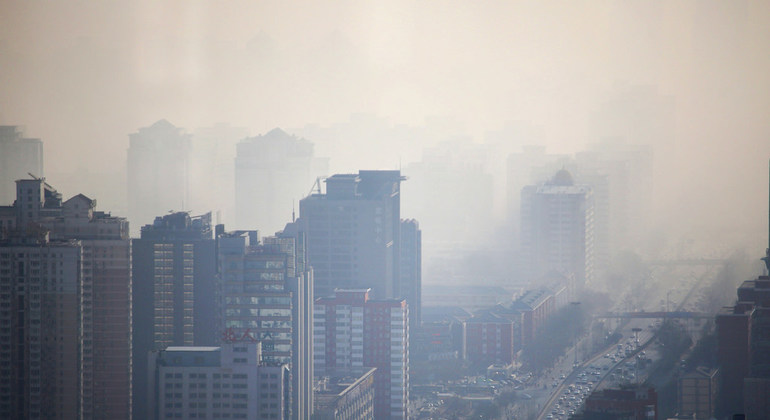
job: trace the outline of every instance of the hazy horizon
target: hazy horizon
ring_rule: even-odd
[[[653,220],[669,232],[712,227],[716,230],[757,232],[757,243],[767,243],[768,161],[770,154],[770,83],[769,28],[765,23],[770,5],[762,1],[610,2],[389,2],[385,4],[299,2],[289,9],[284,2],[184,2],[55,3],[10,1],[0,4],[4,25],[0,26],[0,124],[26,126],[26,135],[44,140],[46,175],[120,173],[125,170],[128,135],[163,118],[191,133],[220,122],[247,129],[252,137],[278,127],[316,143],[317,155],[330,158],[330,172],[354,172],[360,169],[392,169],[419,161],[424,148],[461,136],[480,144],[496,144],[506,155],[526,144],[541,144],[551,153],[575,153],[605,139],[653,145],[655,157]],[[391,144],[388,135],[368,145],[366,137],[353,144],[312,137],[310,133],[356,133],[355,127],[381,127],[384,131],[420,133],[417,141]],[[95,176],[93,196],[106,188]],[[72,191],[50,179],[66,195],[90,191]],[[109,199],[99,209],[111,211]]]

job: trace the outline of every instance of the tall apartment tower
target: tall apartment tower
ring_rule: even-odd
[[[375,300],[369,299],[370,289],[337,289],[332,297],[317,298],[314,309],[314,363],[317,376],[331,376],[375,368],[375,388],[374,419],[407,419],[409,376],[409,313],[405,299],[387,299]]]
[[[521,233],[523,262],[530,280],[536,280],[553,271],[574,279],[574,286],[579,287],[593,279],[593,254],[594,240],[593,233],[594,213],[592,189],[585,185],[575,185],[571,174],[565,170],[559,170],[551,180],[541,185],[525,187],[522,191],[521,204]]]
[[[222,342],[250,341],[261,343],[263,363],[276,365],[287,364],[290,368],[291,419],[309,419],[313,409],[312,318],[312,272],[304,270],[304,266],[298,258],[297,248],[303,245],[288,235],[266,238],[260,243],[257,231],[238,231],[218,235],[220,278],[222,288],[223,308]]]
[[[26,419],[70,419],[79,417],[78,404],[81,398],[79,371],[82,361],[80,329],[81,318],[79,299],[82,276],[82,248],[78,242],[61,243],[51,242],[46,233],[4,239],[0,249],[0,321],[8,327],[0,328],[0,373],[3,379],[0,383],[0,417]]]
[[[217,269],[216,243],[211,224],[211,214],[193,217],[183,211],[156,218],[153,224],[141,227],[141,239],[133,239],[133,283],[134,289],[133,312],[134,327],[133,334],[134,380],[134,418],[144,418],[146,411],[147,358],[150,351],[164,349],[170,346],[211,346],[218,342],[219,320],[220,316],[218,292],[216,283]]]
[[[294,202],[307,194],[316,177],[326,174],[328,164],[325,160],[314,157],[314,146],[309,140],[290,135],[279,128],[275,128],[266,134],[246,139],[237,144],[235,163],[235,194],[237,227],[243,229],[251,229],[258,227],[267,232],[275,232],[283,227],[288,215],[293,209]]]
[[[405,297],[409,305],[410,315],[409,322],[413,337],[415,332],[419,330],[421,325],[421,276],[422,268],[421,264],[422,260],[421,256],[422,234],[417,221],[413,219],[401,220],[401,224],[400,269],[401,273],[400,280],[400,288],[403,297]]]
[[[164,119],[158,121],[149,127],[141,128],[135,133],[129,135],[130,144],[127,153],[128,217],[137,227],[153,222],[155,216],[175,210],[179,211],[189,209],[189,180],[191,144],[191,136]]]
[[[43,403],[26,407],[29,418],[60,418],[129,419],[131,415],[131,276],[130,265],[131,251],[127,220],[94,210],[97,202],[81,194],[63,202],[60,194],[41,178],[17,180],[17,197],[13,210],[19,230],[6,231],[6,243],[35,248],[35,244],[43,249],[62,248],[70,251],[58,253],[29,251],[9,252],[7,258],[19,260],[12,264],[16,271],[18,287],[10,288],[23,295],[15,299],[17,323],[28,323],[29,331],[15,330],[19,343],[29,339],[25,356],[17,360],[19,366],[29,370],[27,378],[17,377],[17,386],[21,383],[28,384],[30,392],[42,389]],[[40,376],[46,382],[42,388],[33,386],[40,362],[52,370]],[[23,401],[25,396],[10,400]],[[0,213],[9,213],[6,206]],[[56,370],[63,366],[65,371]]]
[[[168,418],[201,419],[231,418],[256,420],[265,419],[289,419],[288,412],[286,379],[288,372],[287,365],[262,363],[259,343],[240,342],[224,344],[219,347],[172,347],[154,352],[150,355],[148,392],[149,410],[142,418],[153,420],[159,420]]]
[[[315,193],[300,201],[300,222],[307,238],[309,264],[314,268],[315,297],[331,296],[336,288],[353,289],[371,288],[374,298],[391,298],[404,296],[400,286],[400,184],[403,179],[399,171],[359,171],[359,174],[337,174],[326,179],[326,194]]]
[[[25,138],[21,126],[0,126],[0,203],[12,203],[16,196],[14,181],[28,177],[28,173],[43,177],[43,142],[39,139]]]

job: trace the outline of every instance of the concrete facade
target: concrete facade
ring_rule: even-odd
[[[280,364],[265,364],[261,362],[259,345],[255,343],[232,343],[217,347],[172,347],[151,353],[148,365],[148,410],[144,418],[157,420],[171,418],[191,419],[195,418],[214,419],[225,418],[257,420],[262,419],[288,419],[288,366]]]

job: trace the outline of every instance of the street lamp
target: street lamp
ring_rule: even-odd
[[[578,326],[577,321],[577,317],[575,317],[576,323],[573,330],[574,352],[575,356],[574,357],[574,361],[573,368],[577,368],[577,355],[578,351],[577,334]],[[576,301],[570,302],[570,306],[571,305],[576,308],[582,302]]]

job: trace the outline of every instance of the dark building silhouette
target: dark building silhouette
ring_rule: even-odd
[[[770,415],[770,381],[770,276],[763,275],[754,280],[744,281],[737,290],[738,302],[732,307],[725,308],[716,316],[718,359],[720,365],[721,379],[717,406],[721,414],[745,413],[748,418],[764,418]]]
[[[0,284],[7,293],[0,293],[0,321],[14,327],[0,330],[0,360],[12,368],[0,367],[3,379],[0,389],[0,418],[66,418],[129,419],[131,415],[131,326],[131,246],[126,219],[95,210],[96,201],[81,194],[64,201],[59,193],[41,178],[17,180],[17,196],[14,206],[0,208],[0,219],[5,228],[0,233]]]
[[[192,137],[163,118],[149,127],[141,128],[135,133],[129,135],[129,147],[127,151],[127,180],[128,218],[138,227],[152,222],[155,216],[169,211],[189,209],[189,190],[191,142]]]
[[[14,181],[28,177],[28,173],[41,177],[44,176],[43,167],[43,144],[40,139],[24,138],[23,127],[15,126],[0,126],[0,203],[12,203],[16,196]]]
[[[133,343],[134,369],[134,408],[135,418],[143,418],[146,412],[147,385],[147,359],[150,351],[164,349],[169,346],[211,346],[218,342],[220,312],[216,285],[217,265],[216,243],[212,229],[210,214],[194,217],[185,212],[178,212],[154,219],[155,223],[141,227],[141,238],[132,240],[133,248],[133,314],[134,320]]]
[[[403,297],[404,291],[400,290],[400,184],[403,179],[399,171],[359,171],[359,174],[337,174],[326,179],[326,193],[314,193],[300,201],[300,223],[307,238],[308,260],[314,271],[315,290],[313,294],[317,297],[332,296],[335,288],[358,289],[371,287],[373,296],[377,298]]]
[[[718,369],[711,369],[703,367],[699,367],[693,371],[685,374],[677,379],[677,411],[680,416],[690,416],[690,418],[703,419],[713,419],[718,385],[717,387],[719,373]]]

